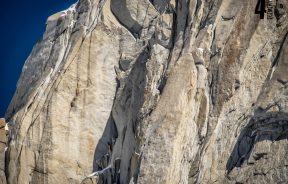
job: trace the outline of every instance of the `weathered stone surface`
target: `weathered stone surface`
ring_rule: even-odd
[[[0,119],[0,184],[6,184],[5,168],[5,153],[7,145],[7,137],[6,133],[7,133],[5,126],[6,128],[6,124],[5,119],[1,118]]]
[[[79,0],[77,4],[65,11],[50,16],[47,21],[47,28],[42,40],[37,43],[25,64],[17,86],[17,90],[7,112],[6,117],[10,127],[7,169],[8,182],[13,184],[22,183],[84,183],[157,184],[217,183],[221,184],[250,183],[256,184],[271,183],[288,183],[288,91],[288,2],[284,0],[270,1],[269,8],[273,9],[272,19],[261,19],[254,13],[257,0],[172,0],[168,1],[152,0]]]

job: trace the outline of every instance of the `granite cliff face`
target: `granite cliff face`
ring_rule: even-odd
[[[36,44],[25,64],[17,86],[17,90],[6,114],[6,119],[10,127],[8,148],[6,155],[6,175],[8,183],[15,184],[77,184],[81,183],[160,184],[188,184],[198,183],[205,184],[288,183],[288,42],[288,0],[269,0],[269,12],[273,14],[262,20],[254,12],[258,0],[79,0],[75,5],[48,18],[46,31],[41,41]]]

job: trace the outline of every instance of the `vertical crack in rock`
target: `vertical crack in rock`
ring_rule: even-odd
[[[287,60],[288,2],[284,0],[269,0],[269,14],[262,20],[254,11],[258,0],[79,0],[74,6],[48,17],[46,30],[41,41],[36,44],[24,65],[15,94],[5,116],[9,126],[8,148],[5,154],[5,173],[8,183],[18,184],[22,183],[105,184],[134,184],[161,183],[165,184],[256,183],[288,183],[287,141],[288,115],[288,64]],[[4,174],[0,173],[3,184],[5,179]]]
[[[145,49],[143,53],[139,56],[128,75],[118,89],[114,103],[111,116],[103,135],[99,142],[95,151],[94,164],[93,168],[94,172],[103,170],[107,167],[111,167],[110,173],[102,177],[102,182],[115,183],[127,183],[136,171],[130,166],[136,163],[131,163],[132,157],[135,157],[136,141],[136,135],[137,117],[140,113],[140,109],[143,105],[146,70],[145,64],[149,56],[146,49]],[[115,168],[115,162],[117,159],[121,160],[119,171]],[[116,134],[118,136],[112,136]]]

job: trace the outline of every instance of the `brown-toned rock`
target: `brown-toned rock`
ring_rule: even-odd
[[[7,140],[7,135],[6,137],[7,132],[5,127],[6,125],[5,119],[1,118],[0,121],[0,184],[6,184],[5,167],[5,155],[7,144],[6,146]]]

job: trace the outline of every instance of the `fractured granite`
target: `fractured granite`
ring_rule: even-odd
[[[276,0],[269,4],[269,8],[274,10],[272,17],[261,19],[255,12],[256,0],[171,0],[167,1],[153,0],[79,0],[75,5],[48,18],[46,31],[42,40],[36,44],[26,62],[17,85],[17,89],[5,117],[9,125],[9,137],[6,167],[6,172],[8,183],[54,184],[58,183],[145,184],[151,183],[170,184],[216,183],[221,184],[250,183],[257,184],[284,183],[288,182],[288,98],[288,64],[287,60],[288,46],[288,2],[284,0]]]

